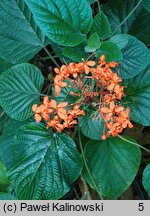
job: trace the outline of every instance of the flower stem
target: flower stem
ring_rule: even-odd
[[[57,67],[57,68],[61,68],[60,67],[59,65],[51,54],[45,46],[44,49],[46,53],[47,53],[49,57]]]
[[[150,153],[150,150],[149,150],[141,145],[137,143],[133,142],[129,140],[128,140],[120,135],[118,135],[119,138],[129,143],[139,147],[149,153]]]
[[[92,175],[90,171],[87,163],[86,160],[84,153],[84,152],[81,139],[80,133],[80,129],[78,129],[78,134],[80,147],[83,160],[85,167],[89,176],[94,187],[98,194],[102,201],[103,199],[102,195],[101,195],[99,190]]]
[[[144,0],[140,0],[138,3],[128,15],[119,25],[114,31],[111,35],[111,38],[119,29],[126,21],[133,13],[142,2]]]

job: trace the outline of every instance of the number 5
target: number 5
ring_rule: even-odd
[[[144,203],[139,203],[139,208],[138,209],[139,211],[143,211],[144,209]]]

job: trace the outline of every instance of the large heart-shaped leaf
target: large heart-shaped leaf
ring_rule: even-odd
[[[92,176],[102,196],[106,196],[108,198],[115,199],[123,193],[130,185],[134,179],[138,170],[140,163],[141,153],[139,147],[129,143],[117,137],[115,138],[108,138],[104,141],[95,141],[91,140],[86,144],[84,154],[85,152],[86,161]],[[94,187],[88,174],[85,169],[83,172],[84,179],[93,187]]]
[[[70,189],[71,184],[77,179],[81,172],[82,166],[81,158],[76,148],[74,141],[67,135],[62,133],[57,134],[57,133],[50,132],[45,129],[45,125],[37,125],[35,122],[30,124],[22,127],[17,134],[14,139],[12,146],[12,154],[14,161],[12,165],[9,170],[9,174],[11,182],[14,188],[19,199],[58,199],[67,193]]]
[[[142,183],[145,189],[150,196],[150,164],[148,164],[145,169],[143,173],[143,176]]]
[[[75,0],[62,0],[64,1],[56,0],[44,0],[40,1],[34,0],[25,0],[33,13],[35,19],[37,23],[42,30],[52,41],[57,43],[61,45],[70,46],[75,46],[83,42],[86,38],[86,34],[90,29],[92,22],[92,11],[87,1],[85,0],[79,0],[81,1]]]
[[[79,118],[79,126],[81,130],[82,133],[87,137],[94,140],[100,140],[103,134],[104,125],[104,121],[100,118],[97,117],[95,113],[97,112],[94,110],[88,110],[87,112],[86,110],[86,115],[82,117]]]
[[[140,123],[146,126],[150,126],[150,67],[147,68],[147,69],[132,79],[126,80],[124,83],[125,87],[126,85],[127,87],[125,90],[125,95],[124,102],[131,110],[131,117],[133,121]]]
[[[123,57],[123,59],[119,61],[119,74],[123,79],[127,79],[135,76],[139,73],[146,68],[146,67],[150,62],[150,53],[146,46],[140,41],[134,37],[130,35],[123,34],[119,34],[114,36],[111,38],[111,41],[115,43],[119,46],[122,51]]]
[[[24,0],[8,0],[10,1],[1,0],[0,3],[0,11],[1,9],[0,16],[0,46],[1,48],[0,57],[3,58],[9,62],[13,64],[19,63],[26,62],[34,57],[34,55],[38,53],[45,45],[43,44],[46,42],[45,37],[38,27],[37,26],[33,19],[31,12],[27,6],[24,2]]]
[[[32,117],[32,106],[34,103],[38,103],[39,99],[40,92],[42,88],[44,80],[44,78],[39,69],[34,66],[30,64],[25,63],[18,65],[14,66],[3,73],[0,77],[0,104],[4,109],[7,114],[14,119],[22,121],[28,119],[31,115]]]

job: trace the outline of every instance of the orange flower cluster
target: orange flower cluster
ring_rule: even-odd
[[[57,74],[54,79],[54,82],[55,96],[58,96],[60,94],[61,90],[62,87],[66,87],[68,83],[64,82],[65,79],[69,81],[71,81],[71,80],[70,76],[74,78],[77,78],[79,74],[83,73],[85,70],[85,74],[88,74],[91,70],[91,66],[94,66],[96,64],[95,61],[86,61],[79,63],[75,63],[73,62],[68,65],[62,65],[60,69],[60,71],[58,68],[54,68],[55,73]]]
[[[61,132],[65,128],[69,128],[77,124],[77,120],[78,115],[85,115],[84,111],[80,110],[80,106],[88,103],[89,104],[97,109],[96,113],[99,113],[99,117],[100,117],[105,121],[104,132],[102,139],[105,140],[109,135],[116,136],[123,131],[123,129],[127,127],[132,128],[133,126],[130,121],[129,117],[130,109],[128,108],[125,109],[121,104],[121,100],[124,94],[124,86],[119,84],[123,81],[116,73],[112,71],[118,64],[117,62],[113,62],[107,63],[103,54],[97,63],[91,60],[86,61],[82,58],[82,62],[78,63],[73,62],[67,65],[62,65],[60,69],[54,68],[56,75],[54,79],[54,84],[55,96],[58,96],[60,93],[62,88],[68,86],[70,82],[72,88],[69,95],[80,97],[80,100],[78,100],[78,105],[74,106],[72,110],[68,110],[68,103],[64,102],[57,105],[55,100],[49,101],[48,97],[44,97],[44,103],[39,106],[35,105],[33,106],[33,110],[35,114],[35,118],[37,122],[41,122],[42,118],[47,121],[47,127],[52,127]],[[71,91],[76,88],[75,92]],[[93,84],[93,80],[94,82],[94,87]]]
[[[99,104],[99,109],[101,116],[103,119],[105,123],[104,131],[104,136],[103,134],[102,139],[105,140],[108,136],[113,135],[111,136],[116,136],[123,131],[123,129],[127,127],[132,128],[133,126],[129,118],[130,109],[128,108],[125,109],[124,107],[120,105],[121,100],[124,94],[124,89],[125,87],[120,85],[119,83],[123,81],[122,80],[117,74],[113,72],[111,68],[114,68],[119,64],[115,62],[107,63],[106,64],[105,57],[106,56],[101,56],[100,61],[99,59],[99,64],[92,72],[92,78],[96,80],[96,84],[101,88],[100,94],[100,98],[101,102]],[[105,131],[106,129],[107,131],[106,133]]]
[[[36,105],[38,104],[34,104],[32,107],[32,111],[33,109],[35,119],[37,123],[41,122],[43,118],[45,120],[47,124],[47,128],[50,127],[51,127],[60,132],[66,128],[71,128],[72,126],[77,124],[77,120],[78,115],[85,115],[84,111],[79,109],[81,107],[78,105],[74,106],[72,110],[69,110],[68,107],[68,102],[62,102],[58,104],[57,104],[56,100],[49,100],[48,96],[45,96],[43,102],[44,103],[39,106]]]
[[[102,117],[104,120],[108,130],[107,133],[102,136],[102,139],[105,140],[108,136],[113,135],[111,136],[116,136],[120,133],[127,127],[132,128],[133,126],[131,122],[130,121],[129,117],[130,109],[128,108],[125,109],[123,106],[119,105],[115,105],[115,102],[113,101],[109,103],[104,104],[107,106],[105,107],[100,108],[101,113]]]

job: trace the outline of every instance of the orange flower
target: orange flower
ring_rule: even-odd
[[[114,101],[115,100],[115,96],[111,94],[107,93],[109,94],[105,94],[104,97],[104,99],[103,99],[106,104],[108,104]]]
[[[112,101],[109,106],[109,108],[106,107],[102,107],[100,110],[101,112],[105,114],[104,120],[105,119],[107,121],[109,121],[113,115],[117,114],[124,110],[125,109],[121,106],[115,106],[115,105],[114,101]]]
[[[85,115],[85,112],[84,111],[79,109],[81,107],[77,105],[75,106],[74,106],[73,110],[68,110],[68,114],[70,114],[73,118],[77,118],[79,114],[80,115]]]
[[[67,116],[67,117],[64,122],[63,124],[65,128],[71,128],[72,126],[77,124],[77,121],[73,119],[73,117],[74,116],[71,115]]]
[[[46,121],[49,120],[49,116],[45,110],[45,105],[43,104],[41,104],[38,108],[37,104],[34,104],[32,107],[32,109],[35,114],[34,116],[37,123],[39,123],[42,119],[43,117]]]
[[[66,119],[67,115],[67,112],[65,108],[66,106],[67,108],[68,102],[62,102],[57,105],[57,104],[56,100],[51,100],[50,105],[51,108],[55,110],[58,116],[62,119]]]
[[[37,104],[34,104],[32,107],[32,111],[35,112],[37,111],[37,106],[38,108]]]
[[[63,77],[59,75],[56,75],[54,79],[54,86],[55,92],[55,96],[58,96],[60,94],[61,90],[62,87],[66,87],[67,85],[67,83],[63,81]]]
[[[61,133],[64,128],[64,127],[60,122],[60,120],[58,116],[56,115],[53,119],[48,122],[47,123],[47,127],[51,127],[55,129],[60,133]]]
[[[113,114],[112,110],[106,107],[102,107],[100,110],[104,115],[105,113],[105,117],[103,117],[106,122],[110,120]],[[102,114],[102,116],[103,116],[103,115]]]
[[[78,74],[80,71],[80,70],[77,65],[77,64],[73,62],[69,64],[69,73],[75,78],[77,78]]]
[[[57,104],[56,100],[51,100],[50,105],[50,107],[54,109],[59,117],[62,119],[65,119],[67,115],[67,110],[66,112],[65,107],[69,104],[66,102],[62,102],[57,105]]]
[[[133,126],[129,119],[129,116],[130,110],[128,107],[126,110],[121,112],[119,116],[120,117],[116,117],[115,120],[117,123],[121,124],[123,128],[129,127],[130,128],[134,127]]]
[[[84,67],[85,73],[85,74],[89,74],[90,71],[91,73],[91,68],[89,68],[93,66],[97,63],[95,61],[91,61],[90,59],[90,61],[86,61],[83,59],[82,59]]]
[[[112,91],[113,91],[116,85],[118,86],[118,83],[123,81],[122,80],[120,77],[119,78],[117,74],[113,73],[112,78],[110,83],[107,87],[107,90]]]
[[[101,56],[98,63],[99,63],[100,66],[102,66],[106,64],[105,57],[106,56],[102,55]]]
[[[54,68],[54,70],[57,75],[56,76],[58,75],[62,77],[63,78],[67,78],[69,75],[68,65],[62,65],[60,69],[56,68]]]
[[[117,62],[110,62],[109,64],[108,62],[108,67],[114,68],[119,65]]]
[[[121,100],[122,96],[124,95],[124,91],[122,90],[124,90],[124,86],[120,86],[118,83],[117,85],[115,85],[114,91],[116,94],[116,98],[120,100]]]
[[[42,118],[40,115],[41,114],[35,114],[34,117],[37,123],[41,122]]]
[[[114,123],[114,124],[111,122],[107,124],[107,126],[110,130],[107,132],[107,136],[111,135],[115,137],[116,136],[123,131],[123,129],[122,125],[118,123]]]

